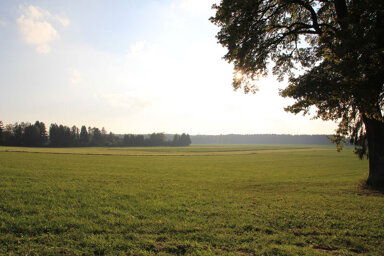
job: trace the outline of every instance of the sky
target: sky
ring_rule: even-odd
[[[284,99],[278,95],[279,88],[286,88],[287,82],[278,82],[272,75],[256,81],[259,91],[255,94],[244,94],[242,90],[234,91],[232,87],[233,66],[221,58],[227,52],[217,43],[216,34],[219,29],[208,20],[215,12],[210,8],[215,1],[205,0],[68,0],[36,0],[32,1],[0,0],[0,119],[4,123],[44,121],[47,125],[52,123],[81,126],[104,127],[108,132],[145,134],[154,132],[204,134],[332,134],[336,127],[336,123],[313,120],[309,117],[285,112],[283,108],[293,103],[293,99]]]

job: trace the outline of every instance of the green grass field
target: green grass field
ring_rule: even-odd
[[[382,193],[362,190],[358,182],[367,176],[368,162],[359,160],[348,147],[338,154],[334,147],[288,146],[200,146],[196,145],[183,148],[28,148],[0,147],[0,255],[204,255],[384,255],[384,198]]]

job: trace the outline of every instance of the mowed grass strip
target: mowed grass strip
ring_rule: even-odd
[[[384,197],[379,193],[372,193],[358,189],[358,181],[366,177],[367,161],[359,161],[348,148],[340,153],[329,147],[287,147],[217,146],[211,147],[195,146],[188,149],[150,148],[134,149],[139,153],[157,151],[163,155],[180,150],[189,155],[171,157],[155,156],[93,155],[95,151],[109,150],[98,148],[83,148],[81,154],[69,150],[63,154],[12,152],[3,148],[0,153],[0,255],[235,255],[381,255],[384,250]],[[230,154],[222,156],[219,152],[230,152],[255,151],[255,154]],[[218,155],[192,155],[204,150]]]
[[[331,146],[314,146],[306,145],[302,146],[286,145],[232,145],[228,146],[218,145],[194,145],[186,147],[86,147],[64,148],[27,147],[23,148],[19,147],[0,147],[0,152],[15,152],[38,153],[63,154],[95,155],[111,155],[134,156],[208,156],[231,155],[246,155],[260,153],[265,153],[278,151],[281,152],[289,150],[292,153],[292,150],[299,151],[304,151],[313,150],[317,151],[322,150],[329,150]]]

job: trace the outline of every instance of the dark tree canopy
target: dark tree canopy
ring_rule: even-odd
[[[89,134],[88,134],[86,126],[83,125],[81,128],[81,129],[79,137],[79,141],[80,145],[84,146],[87,145],[88,145],[89,141]]]
[[[284,97],[292,97],[296,102],[285,110],[291,112],[308,114],[312,106],[316,107],[315,118],[337,121],[339,125],[334,140],[338,146],[342,144],[344,137],[349,137],[356,146],[356,152],[359,156],[368,155],[370,163],[370,174],[367,183],[384,187],[384,121],[383,117],[384,101],[384,0],[233,0],[224,0],[218,5],[213,5],[217,15],[210,20],[220,28],[217,38],[219,42],[228,49],[225,59],[234,64],[235,73],[243,76],[235,76],[233,83],[234,89],[243,88],[245,92],[255,92],[258,88],[251,82],[259,76],[268,74],[270,65],[273,73],[281,80],[287,75],[290,83],[280,94]]]
[[[29,123],[21,123],[9,124],[4,127],[3,122],[0,120],[0,145],[11,146],[27,146],[40,147],[44,146],[59,147],[110,146],[135,146],[139,147],[144,146],[188,146],[192,143],[189,134],[175,135],[173,140],[168,140],[167,135],[163,133],[153,133],[149,135],[136,135],[130,134],[120,135],[116,135],[111,132],[108,133],[104,127],[101,130],[96,127],[88,127],[88,131],[84,124],[80,129],[75,126],[70,127],[63,125],[51,124],[49,130],[49,134],[47,134],[46,128],[43,122],[36,121],[33,125]]]

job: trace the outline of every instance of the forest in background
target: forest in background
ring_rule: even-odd
[[[227,135],[191,135],[191,139],[193,144],[262,144],[285,145],[331,145],[332,143],[328,138],[332,135],[292,135],[270,134],[250,134],[246,135],[234,134],[229,134]]]
[[[147,135],[137,135],[131,134],[117,135],[106,131],[104,127],[100,129],[96,127],[87,127],[83,125],[80,129],[75,126],[70,127],[63,125],[51,124],[47,132],[46,125],[42,122],[37,121],[33,124],[26,122],[4,125],[0,120],[0,145],[9,146],[27,146],[40,147],[44,146],[57,147],[75,147],[98,146],[189,146],[191,143],[190,135],[184,133],[180,135],[176,134],[170,139],[163,133],[154,133]]]
[[[188,146],[191,144],[261,144],[284,145],[331,145],[332,143],[329,139],[330,135],[292,135],[270,134],[248,134],[206,135],[172,134],[159,133],[145,134],[115,134],[111,132],[107,132],[104,127],[100,129],[96,127],[87,127],[83,125],[81,128],[74,126],[70,127],[63,125],[51,124],[49,128],[42,122],[37,121],[33,124],[25,122],[4,125],[0,120],[0,145],[9,146],[32,146],[36,147],[45,146],[58,147],[117,146]]]

